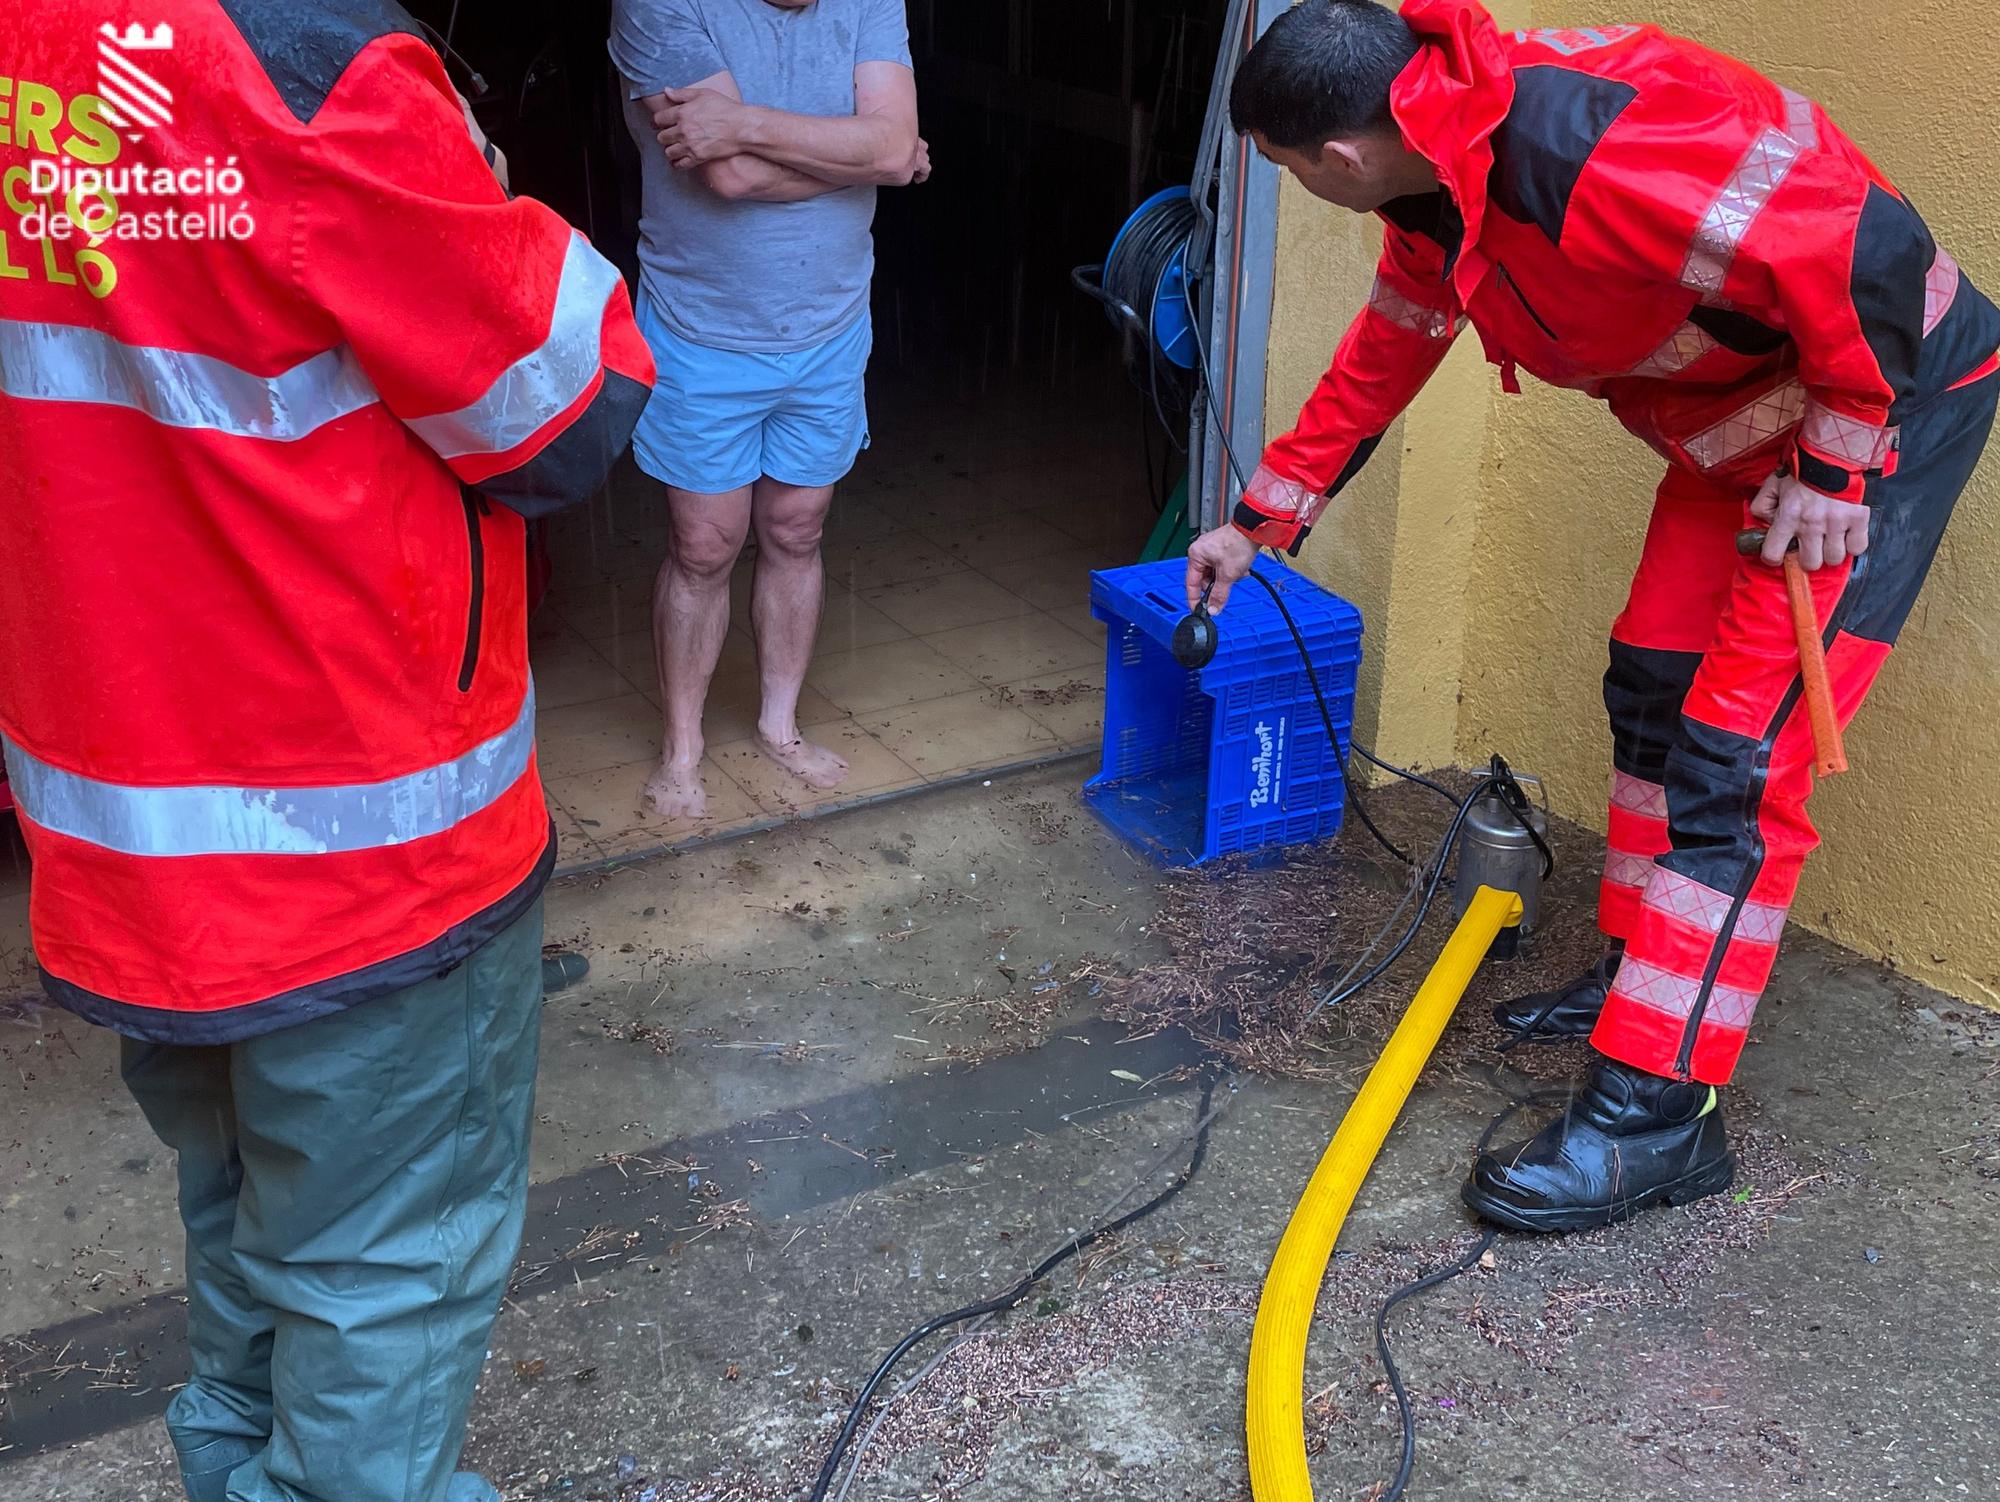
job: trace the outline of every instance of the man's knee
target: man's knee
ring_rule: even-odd
[[[710,580],[727,576],[741,554],[748,529],[729,520],[702,516],[676,515],[672,528],[672,539],[667,564],[668,568],[695,579]]]
[[[775,554],[791,558],[805,558],[817,554],[822,544],[825,516],[822,510],[808,515],[779,519],[766,524],[760,531],[760,546]]]
[[[791,491],[776,502],[760,508],[757,523],[760,549],[790,559],[808,559],[819,552],[831,499],[831,490]]]

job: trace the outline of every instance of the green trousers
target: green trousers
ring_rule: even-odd
[[[179,1203],[185,1225],[191,1382],[171,1401],[166,1420],[191,1502],[497,1502],[498,1492],[474,1474],[454,1473],[473,1393],[522,1231],[539,1033],[542,915],[540,905],[450,973],[334,1015],[228,1046],[184,1047],[125,1042],[123,1077],[160,1139],[178,1153]]]

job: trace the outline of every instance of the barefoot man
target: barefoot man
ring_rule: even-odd
[[[730,575],[753,526],[759,543],[752,605],[762,693],[757,736],[766,753],[807,785],[834,788],[848,773],[842,758],[800,736],[796,711],[824,598],[820,534],[835,489],[868,439],[863,379],[872,339],[868,302],[873,267],[872,226],[877,185],[905,185],[928,176],[902,0],[616,0],[609,51],[626,84],[627,119],[643,160],[640,324],[662,371],[634,443],[638,467],[665,486],[671,541],[654,593],[654,629],[666,721],[662,765],[647,787],[655,811],[669,819],[704,815],[702,710],[728,627]]]

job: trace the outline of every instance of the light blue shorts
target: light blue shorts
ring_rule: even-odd
[[[671,486],[694,493],[719,494],[749,486],[762,476],[795,486],[832,486],[846,476],[868,439],[864,376],[872,345],[872,324],[865,313],[854,326],[816,347],[786,354],[719,350],[691,342],[666,328],[650,298],[640,298],[638,322],[655,358],[658,380],[633,437],[634,456],[641,470]]]

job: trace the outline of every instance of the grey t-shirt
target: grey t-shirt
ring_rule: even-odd
[[[626,117],[643,163],[641,238],[642,288],[671,332],[712,348],[773,353],[811,348],[850,328],[866,311],[873,266],[872,223],[877,195],[873,186],[851,187],[798,203],[727,201],[668,163],[649,116],[636,99],[729,72],[745,102],[801,114],[847,117],[855,111],[854,69],[865,61],[911,64],[904,0],[818,0],[800,9],[756,0],[615,0],[609,48],[613,62],[627,83]]]

